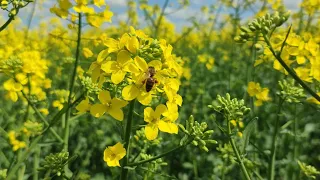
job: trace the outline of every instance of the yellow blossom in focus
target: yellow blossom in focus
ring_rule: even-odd
[[[149,140],[153,140],[157,138],[158,134],[158,130],[169,133],[177,133],[177,125],[175,124],[166,117],[161,119],[161,115],[166,112],[168,112],[168,110],[166,106],[162,104],[161,104],[157,106],[155,111],[150,107],[145,108],[144,111],[144,121],[148,123],[145,128],[145,134],[147,139]]]
[[[81,114],[87,112],[89,112],[91,107],[91,104],[89,102],[89,98],[87,97],[86,99],[81,101],[76,107],[76,108],[78,111],[77,115],[78,114]]]
[[[95,104],[91,106],[90,111],[90,112],[93,116],[98,117],[102,116],[104,113],[108,113],[109,114],[114,118],[120,121],[122,121],[124,116],[123,112],[121,108],[125,107],[128,103],[127,102],[120,99],[116,98],[111,99],[111,96],[109,91],[105,90],[99,93],[98,98],[100,100],[101,104]]]
[[[104,160],[107,164],[108,166],[112,167],[116,166],[120,167],[119,159],[120,161],[126,154],[126,150],[120,142],[119,141],[116,145],[112,146],[108,146],[104,151]]]
[[[102,65],[101,68],[101,69],[107,73],[111,73],[111,79],[114,84],[118,84],[123,81],[124,77],[125,77],[126,73],[130,71],[129,68],[129,64],[132,63],[132,60],[129,52],[125,50],[121,50],[117,55],[117,61],[109,61]]]

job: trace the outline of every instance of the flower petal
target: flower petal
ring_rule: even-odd
[[[150,107],[148,107],[144,109],[144,121],[149,123],[153,120],[155,112],[154,114],[154,112],[152,108]]]
[[[91,115],[93,115],[95,117],[101,117],[106,111],[107,110],[105,105],[101,104],[95,104],[91,106],[90,111]]]
[[[122,159],[126,154],[126,150],[123,145],[123,143],[122,145],[119,141],[117,144],[112,147],[111,146],[111,151],[112,149],[113,153],[117,155],[117,158]]]
[[[165,112],[166,110],[167,112],[167,107],[165,105],[161,104],[157,106],[155,111],[155,115],[154,113],[155,118],[160,118],[161,114]]]
[[[160,130],[160,131],[165,132],[172,134],[174,133],[175,134],[179,133],[178,132],[178,126],[175,124],[170,122],[166,122],[162,120],[160,120],[158,126]]]
[[[139,94],[138,93],[137,99],[141,104],[146,105],[150,104],[151,100],[152,100],[152,96],[150,92],[148,93],[141,92],[143,93]]]
[[[118,70],[117,66],[116,65],[117,62],[115,61],[109,61],[101,65],[101,69],[105,72],[108,73],[112,73],[114,71]]]
[[[98,97],[98,98],[102,104],[106,104],[110,102],[111,100],[111,96],[109,91],[105,90],[101,91],[100,90]]]
[[[119,71],[115,71],[112,73],[111,80],[114,84],[118,84],[123,81],[124,78],[126,74],[126,72],[121,70],[117,70]]]
[[[114,118],[117,120],[122,121],[124,117],[123,111],[119,108],[114,108],[116,107],[111,106],[110,110],[109,108],[107,112]]]
[[[116,166],[120,167],[119,160],[118,160],[115,159],[111,161],[107,161],[107,165],[110,167],[115,167]]]
[[[162,65],[161,61],[157,60],[154,60],[148,63],[149,68],[150,66],[154,67],[156,71],[161,70]]]
[[[134,99],[138,96],[139,92],[139,90],[134,84],[130,84],[132,85],[129,85],[123,88],[122,93],[122,97],[126,100],[130,101]]]
[[[128,102],[117,98],[113,98],[111,101],[112,107],[115,108],[121,108],[125,107],[128,103]]]
[[[146,62],[143,58],[141,58],[138,56],[136,56],[135,59],[135,63],[138,67],[138,68],[144,72],[148,71],[148,66]]]
[[[145,128],[145,134],[147,139],[149,140],[153,140],[157,138],[158,134],[158,127],[154,124],[148,124]]]
[[[107,49],[103,50],[99,53],[97,58],[97,62],[100,63],[104,60],[106,59],[109,54]]]
[[[123,64],[123,65],[127,63],[127,62],[131,60],[130,54],[129,52],[125,50],[121,50],[117,55],[117,61],[119,64]]]

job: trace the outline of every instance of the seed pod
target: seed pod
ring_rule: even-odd
[[[251,32],[250,29],[246,28],[248,27],[242,26],[240,28],[241,31],[247,33]]]
[[[260,30],[261,28],[260,22],[259,24],[256,20],[255,22],[254,20],[253,25],[257,30]]]
[[[249,28],[251,31],[256,31],[256,28],[252,25],[250,25]]]

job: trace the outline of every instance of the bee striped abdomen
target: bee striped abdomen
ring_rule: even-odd
[[[155,79],[151,77],[150,77],[146,79],[146,92],[150,92],[152,89],[155,83]]]

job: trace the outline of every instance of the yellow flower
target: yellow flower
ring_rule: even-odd
[[[88,3],[87,0],[75,0],[76,4],[77,5],[72,8],[78,13],[82,13],[80,12],[87,13],[92,12],[92,9],[88,7],[87,6]]]
[[[118,84],[123,81],[124,77],[125,77],[126,73],[130,71],[129,69],[129,65],[132,61],[131,57],[129,52],[125,50],[121,50],[117,55],[117,61],[109,61],[101,66],[101,69],[107,73],[112,73],[111,77],[111,81],[115,84]]]
[[[99,79],[101,80],[99,81],[103,81],[104,79],[102,75],[102,73],[101,66],[111,59],[111,58],[107,56],[109,55],[108,50],[102,50],[98,55],[97,60],[90,65],[89,72],[91,72],[91,78],[94,83]]]
[[[92,51],[88,48],[83,48],[83,53],[86,58],[92,57],[93,55]]]
[[[310,75],[311,76],[318,81],[320,81],[320,56],[318,56],[314,58],[310,58],[310,62],[311,66]]]
[[[137,38],[138,37],[133,36],[129,38],[127,43],[126,46],[129,51],[134,54],[136,53],[137,49],[139,49],[139,42]]]
[[[308,43],[305,44],[305,49],[310,52],[310,53],[312,56],[316,56],[318,54],[319,50],[319,46],[312,38],[310,39],[309,39]]]
[[[231,120],[230,122],[235,128],[237,126],[237,122],[235,120]]]
[[[107,5],[106,8],[104,12],[94,14],[90,15],[87,15],[86,18],[88,23],[93,26],[98,28],[99,27],[105,22],[112,22],[111,19],[113,15],[113,14],[110,10],[109,12],[109,8]]]
[[[151,102],[152,98],[152,91],[156,88],[152,88],[152,90],[148,92],[146,92],[145,84],[145,80],[149,77],[149,73],[148,70],[150,66],[154,67],[157,73],[154,77],[157,81],[161,81],[161,79],[163,79],[160,74],[161,74],[160,70],[161,66],[161,62],[157,60],[151,61],[148,65],[145,60],[137,56],[136,58],[135,56],[134,64],[129,64],[128,68],[129,70],[132,74],[133,83],[123,88],[122,93],[123,98],[126,100],[130,101],[136,98],[140,103],[144,105],[148,105]]]
[[[64,101],[61,101],[62,99],[58,100],[54,100],[52,103],[52,106],[58,108],[60,111],[63,107],[63,105]]]
[[[98,117],[102,116],[104,113],[108,113],[109,114],[114,118],[120,121],[122,121],[124,116],[123,111],[120,109],[124,107],[128,104],[127,102],[120,99],[116,98],[111,99],[110,92],[106,90],[99,92],[98,98],[102,104],[95,104],[91,106],[90,111],[90,112],[93,116]]]
[[[312,78],[309,76],[310,72],[310,69],[309,68],[301,67],[297,67],[299,68],[294,68],[294,70],[300,79],[307,82],[312,82]]]
[[[315,98],[313,97],[311,97],[307,99],[308,102],[313,103],[319,105],[320,105],[320,101],[319,101]],[[320,92],[318,92],[317,95],[320,96]]]
[[[17,92],[20,92],[23,88],[23,86],[19,83],[16,82],[12,79],[10,79],[5,82],[4,83],[4,89],[8,91],[8,92],[7,96],[14,102],[16,102],[18,100],[18,96]]]
[[[126,33],[122,35],[119,41],[112,38],[105,38],[107,39],[103,41],[103,44],[108,47],[108,53],[116,52],[122,49],[123,49],[123,48],[126,44],[130,37],[127,33]]]
[[[143,86],[139,85],[133,83],[133,84],[128,85],[123,88],[122,92],[122,96],[125,100],[130,101],[136,98],[141,104],[146,105],[150,104],[150,103],[152,99],[152,95],[150,90],[150,92],[146,92],[145,88]]]
[[[254,96],[261,91],[261,88],[259,83],[256,83],[251,81],[251,82],[248,83],[248,86],[247,91],[251,97]]]
[[[16,139],[16,133],[14,131],[10,131],[8,134],[8,135],[10,142],[10,143],[13,147],[13,151],[17,151],[19,149],[24,148],[26,147],[26,143],[24,141],[20,141]]]
[[[168,112],[168,110],[166,106],[162,104],[161,104],[157,106],[155,111],[150,107],[145,108],[144,111],[144,121],[148,123],[145,128],[145,134],[147,139],[149,140],[153,140],[157,138],[159,130],[163,132],[172,133],[177,133],[177,125],[171,122],[171,120],[166,117],[162,119],[160,119],[161,115],[167,112]]]
[[[93,0],[95,6],[99,7],[100,9],[100,6],[104,6],[105,4],[105,0]]]
[[[78,114],[83,114],[81,113],[89,112],[91,107],[91,104],[89,102],[89,98],[87,97],[86,99],[81,101],[76,107],[77,110],[79,111]]]
[[[258,99],[255,102],[255,106],[261,106],[264,101],[268,101],[272,99],[270,97],[269,99],[268,92],[269,94],[269,89],[267,88],[261,88],[259,83],[251,82],[249,82],[247,91],[251,97],[254,96]]]
[[[255,105],[257,106],[261,106],[264,101],[269,101],[272,99],[268,96],[269,90],[268,88],[264,88],[257,94],[256,95],[257,101],[255,101]]]
[[[107,164],[108,166],[113,167],[117,166],[120,167],[119,159],[120,161],[126,154],[126,150],[120,142],[119,141],[116,145],[112,146],[108,146],[104,151],[104,160]]]
[[[38,110],[43,114],[46,115],[50,114],[49,113],[49,112],[47,108],[42,108]]]

